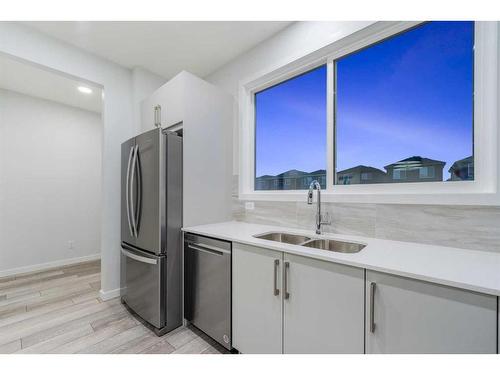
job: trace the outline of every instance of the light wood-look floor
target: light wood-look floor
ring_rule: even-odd
[[[104,302],[99,299],[100,279],[100,262],[87,262],[41,272],[0,278],[0,353],[167,353],[204,354],[219,353],[223,350],[215,343],[202,334],[199,335],[189,328],[181,327],[161,337],[157,336],[137,320],[120,302],[118,298]]]

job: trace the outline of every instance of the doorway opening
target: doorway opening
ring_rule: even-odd
[[[103,129],[102,112],[103,90],[100,86],[24,61],[0,54],[0,277],[0,281],[17,280],[37,280],[36,284],[30,286],[38,291],[41,299],[50,300],[49,295],[61,297],[65,294],[75,296],[95,293],[97,299],[100,287],[101,229],[102,195],[102,147]],[[25,305],[40,303],[32,294]],[[0,308],[6,309],[10,305],[5,297]],[[11,286],[19,289],[22,282],[9,282]],[[14,306],[19,306],[21,299],[17,299]]]

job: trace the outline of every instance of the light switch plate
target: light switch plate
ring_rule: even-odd
[[[254,210],[254,202],[245,202],[245,210]]]

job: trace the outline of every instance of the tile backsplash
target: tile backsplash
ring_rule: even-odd
[[[370,237],[421,243],[487,251],[500,252],[500,207],[488,206],[461,206],[427,205],[334,203],[324,202],[322,208],[324,212],[329,212],[331,219],[331,225],[323,226],[323,232],[358,235]],[[238,178],[234,175],[233,182],[233,220],[306,229],[314,229],[315,217],[315,204],[311,206],[306,204],[305,197],[303,202],[255,201],[255,209],[245,211],[244,202],[237,199],[237,188]]]

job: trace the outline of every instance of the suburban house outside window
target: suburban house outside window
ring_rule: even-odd
[[[450,167],[448,171],[450,175],[450,181],[469,180],[474,180],[474,161],[473,157],[468,157],[457,161]]]

